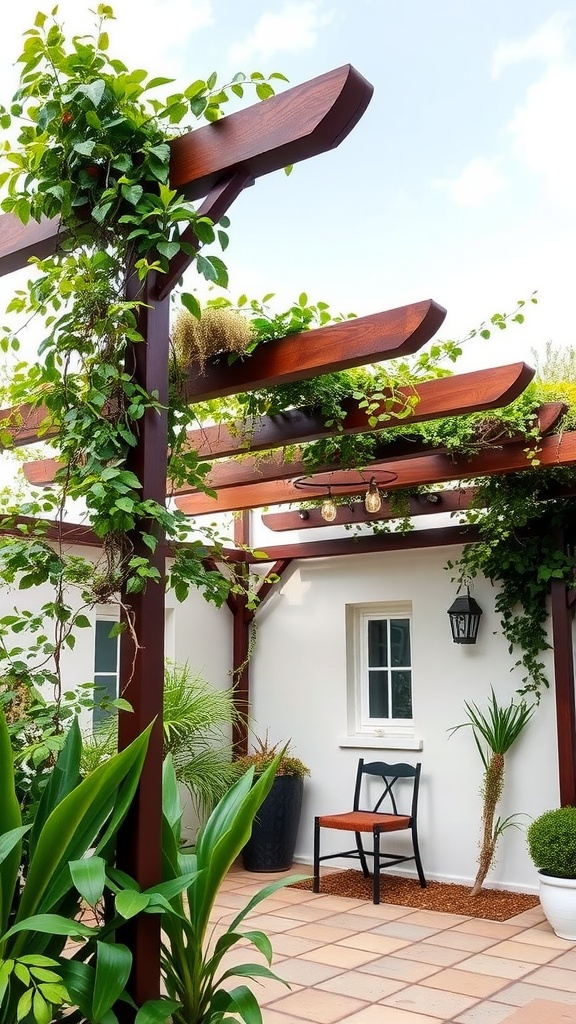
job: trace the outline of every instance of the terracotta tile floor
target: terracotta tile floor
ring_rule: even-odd
[[[283,888],[257,907],[248,920],[268,933],[275,952],[273,968],[291,987],[269,980],[250,982],[262,1007],[264,1024],[446,1024],[502,1024],[576,1024],[576,944],[555,937],[538,907],[501,924],[456,915],[419,911],[383,904],[378,907],[360,901]],[[226,878],[212,918],[217,933],[253,895],[277,876],[248,873],[238,867]],[[237,948],[229,953],[229,963],[259,960],[258,954]],[[296,864],[295,872],[309,874],[309,870]]]

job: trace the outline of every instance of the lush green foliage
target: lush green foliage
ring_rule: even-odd
[[[576,807],[560,807],[545,812],[528,825],[527,838],[530,855],[537,869],[547,875],[563,878],[576,878]]]
[[[168,665],[164,678],[163,707],[164,755],[170,754],[178,782],[186,786],[201,817],[209,812],[237,778],[237,771],[232,762],[232,751],[229,734],[231,726],[238,718],[232,689],[218,690],[197,673],[192,673],[188,665]],[[116,750],[117,732],[115,717],[110,716],[100,727],[92,738],[85,741],[83,751],[83,772],[91,770]]]
[[[33,824],[23,825],[14,776],[11,743],[4,716],[0,710],[0,1022],[10,1024],[17,1020],[29,1024],[48,1024],[63,1005],[82,1005],[86,1021],[115,1023],[112,1007],[123,991],[131,965],[131,956],[127,948],[110,941],[103,942],[99,929],[87,926],[78,919],[86,876],[104,878],[103,859],[113,854],[114,837],[128,810],[137,785],[148,741],[147,733],[96,770],[92,775],[80,782],[81,739],[77,724],[72,727],[42,795]],[[61,955],[68,935],[88,940],[72,961]]]
[[[227,953],[239,943],[257,950],[271,964],[272,948],[266,934],[254,929],[243,930],[240,926],[249,913],[266,897],[295,879],[288,878],[272,883],[256,894],[217,938],[211,936],[210,917],[220,885],[249,838],[254,817],[272,785],[280,754],[260,777],[255,778],[253,768],[240,778],[219,803],[200,832],[194,854],[181,853],[180,841],[182,813],[175,776],[169,758],[164,771],[163,882],[156,889],[142,894],[126,876],[110,871],[111,884],[116,892],[115,907],[120,918],[128,918],[139,912],[161,912],[164,939],[162,964],[165,987],[173,1006],[172,1017],[173,1024],[210,1024],[239,1018],[247,1024],[261,1024],[261,1014],[255,995],[243,984],[232,987],[231,981],[236,978],[276,978],[269,966],[250,962],[227,966],[223,961]]]

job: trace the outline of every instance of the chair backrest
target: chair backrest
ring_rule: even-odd
[[[421,762],[414,765],[403,763],[390,764],[381,761],[365,763],[363,758],[359,758],[354,796],[353,810],[368,810],[375,812],[399,814],[408,812],[398,809],[397,801],[399,780],[412,779],[412,795],[410,815],[412,819],[416,819],[421,768]],[[378,777],[382,783],[382,788],[374,805],[369,807],[360,805],[364,792],[362,782],[368,777]]]

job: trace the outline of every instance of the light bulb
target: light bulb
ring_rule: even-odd
[[[323,501],[321,508],[321,517],[327,522],[332,522],[335,520],[337,513],[337,507],[331,496],[330,496]]]
[[[381,508],[381,496],[374,479],[372,479],[369,484],[369,488],[365,496],[364,502],[366,511],[370,513],[377,513]]]

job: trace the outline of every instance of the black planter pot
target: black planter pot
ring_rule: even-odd
[[[300,817],[303,792],[303,779],[296,776],[276,776],[271,789],[260,808],[254,822],[251,837],[242,852],[243,864],[246,871],[267,872],[287,870],[292,865]]]

